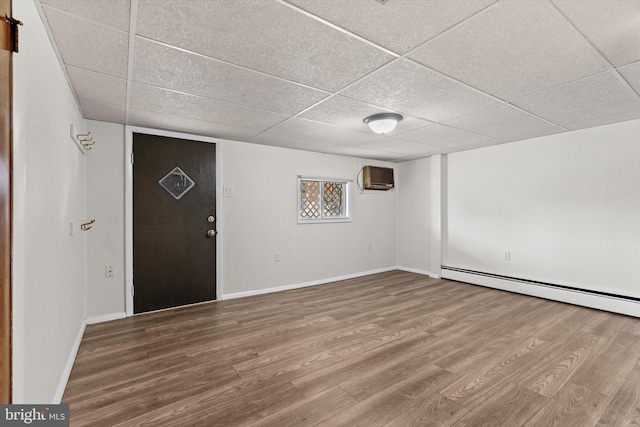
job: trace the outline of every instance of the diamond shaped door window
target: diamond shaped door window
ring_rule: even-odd
[[[196,185],[179,166],[174,168],[157,183],[160,185],[177,200],[181,198]]]

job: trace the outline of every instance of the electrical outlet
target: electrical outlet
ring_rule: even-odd
[[[504,251],[503,258],[504,260],[509,261],[510,259],[510,251],[506,251],[505,253]]]
[[[114,271],[114,267],[109,265],[107,266],[105,266],[105,277],[107,278],[111,278],[115,277]]]
[[[276,262],[280,262],[281,260],[281,253],[278,251],[275,252],[274,261]]]

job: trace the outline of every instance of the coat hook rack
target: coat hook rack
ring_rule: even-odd
[[[70,125],[70,136],[73,141],[76,145],[82,154],[85,155],[86,151],[90,150],[95,143],[90,131],[86,133],[82,133],[78,132],[74,124],[72,122]]]
[[[77,139],[80,143],[83,149],[88,150],[90,150],[95,143],[95,141],[93,141],[93,136],[91,136],[91,131],[87,132],[89,133],[83,134],[77,134],[76,137]]]
[[[86,223],[81,224],[80,227],[82,231],[87,231],[91,229],[92,227],[92,223],[93,225],[96,221],[97,220],[93,219],[92,220]]]

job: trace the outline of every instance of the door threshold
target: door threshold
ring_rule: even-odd
[[[133,313],[132,317],[150,314],[163,312],[166,311],[182,309],[196,306],[208,304],[217,302],[220,300],[216,299],[212,300],[194,303],[178,306],[171,307],[155,310],[139,313]]]

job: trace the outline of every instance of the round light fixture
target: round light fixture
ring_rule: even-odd
[[[385,134],[391,132],[396,126],[399,121],[402,120],[402,116],[398,114],[392,113],[383,113],[370,116],[364,119],[364,122],[370,127],[373,132],[380,134]]]

